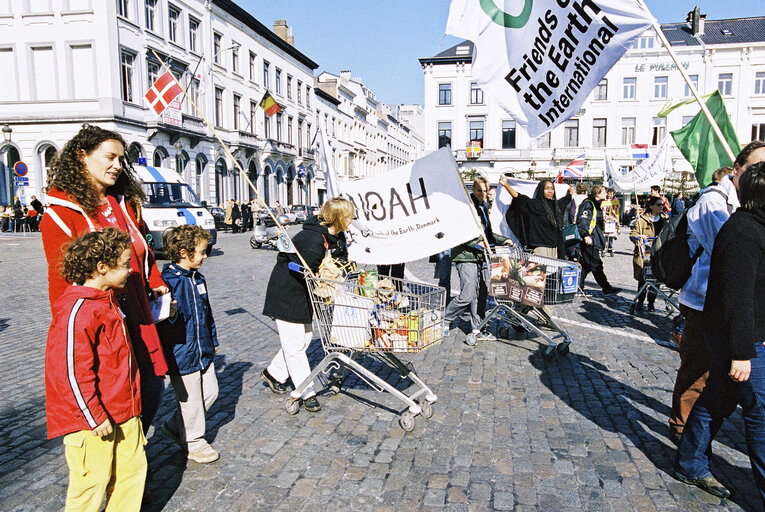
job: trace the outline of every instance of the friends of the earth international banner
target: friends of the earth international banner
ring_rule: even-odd
[[[369,177],[361,180],[338,182],[339,195],[352,201],[356,209],[356,217],[346,234],[350,259],[362,264],[391,264],[408,262],[427,257],[481,236],[472,204],[468,202],[465,187],[459,175],[453,156],[448,148],[443,148],[412,163],[378,176]]]
[[[656,21],[641,0],[452,0],[446,30],[447,34],[468,39],[474,43],[472,78],[533,137],[543,134],[577,113],[591,91],[627,49],[632,42]]]

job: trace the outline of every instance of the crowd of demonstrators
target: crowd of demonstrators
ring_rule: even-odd
[[[275,394],[287,393],[287,380],[291,379],[294,386],[299,386],[311,372],[306,352],[313,336],[312,329],[313,312],[307,285],[301,272],[289,268],[290,263],[302,264],[295,253],[279,252],[267,286],[263,315],[274,318],[279,335],[281,348],[274,357],[268,367],[261,372],[261,377]],[[318,215],[308,217],[304,223],[301,231],[292,238],[292,243],[315,275],[327,253],[336,260],[347,261],[347,246],[344,232],[349,228],[355,214],[354,204],[344,198],[332,198],[323,205]],[[322,409],[311,384],[303,391],[301,404],[307,411],[314,412]]]
[[[455,265],[459,277],[460,285],[459,295],[451,300],[444,313],[444,335],[448,336],[451,324],[467,312],[469,313],[471,331],[464,342],[472,347],[478,341],[496,339],[490,332],[479,330],[479,326],[485,316],[486,306],[486,301],[488,297],[487,280],[489,271],[484,252],[485,246],[484,237],[478,237],[451,249],[451,260]],[[485,237],[489,244],[495,244],[512,243],[509,239],[493,232],[490,219],[487,200],[489,189],[489,184],[486,178],[479,176],[474,181],[470,198],[484,232]]]
[[[606,189],[599,185],[594,185],[591,190],[589,196],[580,205],[576,219],[576,223],[583,241],[580,245],[580,261],[582,268],[581,283],[583,283],[587,275],[591,272],[605,295],[617,294],[621,289],[611,285],[604,271],[600,253],[605,247],[605,238],[603,232],[604,221],[601,203],[606,200],[607,194]]]
[[[645,285],[644,272],[645,254],[650,251],[650,245],[647,245],[647,241],[652,239],[660,233],[668,218],[664,210],[664,205],[662,199],[651,195],[645,205],[645,209],[637,219],[630,233],[630,238],[635,245],[633,256],[633,265],[634,277],[638,283],[638,291]],[[654,311],[656,294],[653,290],[647,290],[648,311]],[[646,298],[646,290],[639,295],[636,310],[641,311]]]
[[[35,232],[39,230],[39,222],[44,212],[44,207],[40,201],[32,194],[29,205],[24,205],[19,196],[14,196],[13,204],[6,207],[0,205],[0,232],[17,232],[26,230]]]
[[[671,216],[674,217],[681,215],[685,211],[686,207],[686,203],[683,192],[679,191],[675,196],[671,203]]]
[[[607,254],[613,257],[614,253],[613,248],[614,241],[618,236],[620,232],[620,224],[619,220],[620,214],[621,204],[615,193],[615,189],[608,188],[606,194],[606,200],[601,203],[601,207],[604,221],[604,234],[606,243],[602,254]]]

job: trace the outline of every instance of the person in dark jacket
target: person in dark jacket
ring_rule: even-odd
[[[716,496],[729,497],[731,492],[710,473],[711,443],[723,420],[733,412],[738,404],[742,406],[748,453],[755,480],[761,499],[765,503],[765,372],[765,293],[765,161],[749,167],[739,179],[739,196],[741,205],[722,226],[714,241],[703,313],[704,335],[710,354],[709,376],[704,389],[692,408],[682,432],[675,462],[676,475],[679,480],[695,485]]]
[[[306,283],[301,273],[288,268],[289,263],[301,263],[295,253],[280,252],[268,283],[263,314],[275,319],[281,343],[281,348],[266,369],[261,372],[261,377],[274,393],[281,394],[287,392],[286,381],[290,377],[294,386],[299,386],[311,373],[306,351],[312,338],[312,309]],[[323,205],[318,216],[309,216],[304,223],[301,231],[292,238],[292,244],[313,272],[317,272],[328,251],[334,259],[347,260],[347,247],[344,233],[352,222],[355,212],[353,204],[344,198],[332,198]],[[302,405],[308,411],[315,412],[321,409],[311,383],[305,390],[302,397]]]
[[[603,232],[603,225],[604,221],[600,204],[607,198],[606,188],[596,184],[592,189],[590,195],[581,203],[577,216],[577,223],[583,242],[581,246],[581,254],[582,274],[581,279],[582,285],[588,273],[592,272],[598,284],[602,289],[604,294],[609,295],[618,293],[621,289],[611,286],[603,270],[603,263],[599,253],[605,248],[605,238]]]
[[[249,202],[243,201],[241,205],[241,211],[242,231],[244,232],[249,231],[252,227],[252,212]]]
[[[162,276],[177,304],[177,314],[158,324],[158,328],[168,364],[170,378],[178,404],[176,411],[161,427],[162,432],[188,450],[188,458],[199,463],[209,463],[219,459],[219,454],[204,438],[206,428],[205,415],[218,397],[218,385],[213,361],[218,347],[216,328],[209,301],[206,280],[199,270],[206,257],[210,235],[204,228],[194,225],[183,225],[167,231],[162,237],[166,255],[173,263],[164,265]]]

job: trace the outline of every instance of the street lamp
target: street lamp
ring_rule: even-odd
[[[11,127],[7,124],[5,124],[2,129],[3,137],[3,138],[6,143],[10,143],[11,139],[12,131]]]

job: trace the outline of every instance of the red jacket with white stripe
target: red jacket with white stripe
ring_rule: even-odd
[[[92,430],[108,418],[116,425],[141,413],[140,379],[137,364],[123,319],[112,291],[103,291],[85,286],[69,286],[54,303],[52,309],[52,320],[48,334],[45,358],[46,412],[49,439],[80,430]]]

